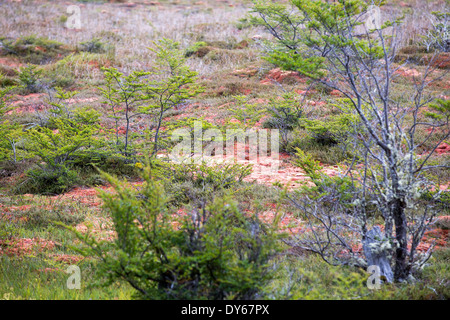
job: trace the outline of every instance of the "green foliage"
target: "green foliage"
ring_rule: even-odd
[[[314,56],[306,58],[300,55],[294,51],[288,51],[284,52],[276,51],[270,53],[266,59],[267,61],[271,63],[279,66],[285,70],[291,70],[296,71],[308,77],[315,79],[320,79],[326,75],[323,64],[325,60],[323,57]]]
[[[316,185],[319,184],[320,179],[323,177],[323,174],[321,173],[322,167],[319,162],[315,160],[308,154],[297,148],[296,151],[296,156],[297,156],[296,160],[296,164],[304,170],[305,172],[312,180]]]
[[[52,195],[57,194],[61,194],[68,191],[75,185],[81,181],[78,179],[79,173],[63,166],[61,166],[56,169],[48,168],[33,168],[26,171],[26,180],[14,187],[13,192],[22,194],[26,193],[39,194],[48,194]]]
[[[37,65],[46,64],[64,55],[69,51],[63,47],[62,43],[42,37],[38,37],[35,35],[31,35],[18,38],[14,41],[2,40],[2,44],[8,53],[18,56],[26,63],[36,64]]]
[[[300,125],[313,135],[314,139],[319,143],[323,145],[331,145],[345,142],[355,129],[359,119],[357,115],[352,114],[340,113],[341,114],[328,116],[326,119],[301,119]]]
[[[156,55],[156,70],[151,73],[151,77],[148,82],[146,88],[148,94],[150,103],[142,108],[142,112],[150,114],[153,118],[154,128],[153,141],[154,143],[152,153],[153,156],[161,149],[161,128],[163,119],[166,112],[177,107],[192,98],[203,92],[203,88],[196,83],[197,77],[197,73],[190,70],[186,63],[183,53],[179,48],[179,43],[172,40],[163,39],[154,43],[155,48],[150,48]]]
[[[280,269],[281,277],[271,283],[272,292],[275,299],[306,300],[363,300],[368,299],[372,300],[377,299],[383,300],[394,299],[395,287],[382,286],[379,290],[372,290],[368,288],[367,281],[370,274],[361,269],[347,266],[341,267],[337,267],[327,264],[318,257],[304,253],[299,256],[286,257],[280,262]],[[398,296],[397,299],[407,299],[407,295],[402,297]]]
[[[292,130],[298,125],[298,121],[303,117],[303,108],[302,103],[299,99],[299,96],[294,93],[290,92],[289,93],[285,93],[279,98],[271,98],[269,105],[267,110],[272,117],[267,121],[266,126],[270,128],[274,128]]]
[[[15,219],[21,219],[25,222],[21,223],[26,227],[32,229],[44,229],[51,225],[57,223],[74,226],[84,221],[86,216],[84,212],[79,212],[75,207],[64,204],[55,203],[43,206],[34,205],[28,210],[16,213],[15,214]]]
[[[94,53],[102,53],[106,52],[105,44],[98,38],[94,38],[90,40],[83,42],[80,43],[80,50],[85,52]]]
[[[146,171],[144,184],[141,190],[137,191],[127,185],[109,176],[107,178],[114,187],[117,194],[103,193],[101,195],[113,221],[117,237],[113,242],[99,241],[87,234],[76,234],[88,247],[80,250],[85,256],[96,256],[101,259],[99,266],[103,279],[98,280],[100,284],[108,286],[118,279],[125,279],[136,291],[135,298],[154,299],[252,299],[262,297],[264,287],[273,276],[270,266],[270,259],[277,251],[275,231],[260,222],[256,216],[248,217],[241,212],[233,201],[227,198],[217,199],[212,203],[183,216],[178,216],[168,210],[166,204],[168,200],[161,185],[150,177],[150,172]]]
[[[431,110],[424,113],[426,116],[431,118],[435,120],[441,121],[444,120],[444,122],[448,121],[448,120],[450,116],[450,99],[445,100],[443,99],[437,99],[435,103],[429,105],[429,106]]]
[[[0,88],[4,88],[18,85],[19,84],[16,78],[15,78],[11,76],[3,76],[1,77],[0,78]],[[2,73],[0,69],[0,74]],[[14,72],[15,74],[15,71]]]
[[[30,65],[25,67],[21,67],[19,71],[18,76],[20,83],[21,87],[23,87],[27,92],[32,93],[36,93],[42,91],[44,88],[42,80],[42,69],[38,69],[38,66]]]
[[[100,300],[129,299],[132,293],[132,289],[128,284],[122,283],[116,283],[109,288],[87,288],[87,283],[90,283],[95,272],[95,264],[88,260],[81,261],[77,263],[82,271],[82,285],[80,290],[67,290],[67,283],[68,274],[65,272],[68,266],[65,262],[57,262],[50,258],[41,255],[37,256],[11,257],[4,255],[0,259],[0,277],[3,279],[0,283],[0,300],[58,300],[62,299],[71,300]]]
[[[286,151],[290,138],[290,132],[299,125],[299,121],[303,116],[303,103],[300,99],[299,96],[291,92],[283,94],[281,97],[271,98],[267,110],[270,116],[263,124],[263,127],[270,128],[279,129],[281,134],[282,142],[281,147]]]
[[[249,15],[243,22],[251,25],[264,27],[269,29],[269,30],[281,45],[290,49],[295,50],[301,47],[301,42],[300,35],[304,32],[302,26],[303,18],[294,6],[288,6],[282,3],[256,0],[252,9],[252,13],[256,13],[256,15]]]
[[[14,45],[17,46],[29,46],[40,46],[46,49],[57,49],[61,47],[62,43],[55,41],[42,37],[38,37],[35,35],[31,35],[29,36],[25,36],[20,38],[15,41]]]
[[[217,195],[224,193],[226,189],[228,193],[239,192],[237,188],[242,182],[244,178],[251,174],[252,167],[249,165],[244,166],[239,164],[218,164],[216,165],[203,162],[201,163],[171,164],[170,168],[166,168],[165,172],[166,182],[166,190],[172,195],[171,204],[178,205],[182,204],[210,201]]]
[[[417,277],[418,281],[413,284],[400,286],[395,289],[397,289],[392,295],[393,299],[400,300],[398,299],[419,300],[448,300],[450,297],[450,291],[449,280],[450,272],[449,268],[450,258],[450,249],[447,244],[447,247],[435,251],[430,259],[430,263],[426,265],[423,269],[418,272]]]
[[[309,154],[316,160],[324,164],[333,165],[341,164],[350,159],[352,159],[355,155],[354,149],[350,148],[351,144],[347,145],[340,144],[328,145],[324,147],[324,145],[316,140],[309,132],[303,129],[297,128],[289,135],[289,139],[285,149],[287,153],[295,153],[295,149],[299,148]]]
[[[134,136],[130,136],[131,124],[132,119],[139,114],[138,109],[139,105],[145,103],[149,98],[145,91],[147,87],[143,80],[150,72],[144,72],[134,71],[127,76],[120,72],[115,68],[103,68],[106,82],[105,88],[99,88],[106,101],[102,101],[109,106],[112,114],[110,116],[115,122],[116,147],[127,156],[130,152],[129,147],[132,143]],[[122,142],[119,136],[119,130],[121,122],[125,120],[125,135]]]
[[[233,108],[228,109],[232,114],[233,118],[239,121],[239,124],[230,122],[229,121],[227,126],[237,128],[248,129],[253,128],[256,123],[261,119],[264,114],[264,108],[259,107],[257,103],[250,103],[247,96],[242,95],[232,96],[235,100],[235,104]]]
[[[93,153],[97,154],[103,143],[95,137],[99,130],[99,126],[98,121],[100,114],[92,109],[85,108],[69,111],[62,103],[52,102],[53,107],[51,115],[46,126],[39,126],[31,128],[26,132],[25,149],[29,154],[40,159],[38,165],[41,169],[31,170],[27,173],[28,178],[32,180],[32,184],[36,186],[37,192],[47,192],[58,193],[63,192],[73,185],[77,178],[77,173],[69,169],[70,165],[77,159],[84,158],[93,159],[89,155]],[[75,93],[65,93],[59,89],[57,96],[62,99],[67,99],[73,96]],[[38,189],[42,186],[42,190]]]
[[[265,42],[267,49],[265,59],[270,62],[279,66],[286,70],[293,70],[310,77],[321,77],[325,74],[323,70],[324,57],[318,56],[314,56],[305,57],[304,53],[307,48],[304,44],[304,38],[310,37],[310,33],[306,32],[307,28],[304,28],[305,18],[297,6],[297,3],[292,1],[289,7],[285,4],[262,1],[255,1],[253,11],[256,15],[249,17],[251,24],[265,27],[276,39],[275,43],[271,42]]]
[[[360,13],[364,12],[369,5],[363,0],[338,1],[330,2],[306,0],[291,0],[292,9],[283,4],[260,2],[256,1],[253,10],[259,16],[251,18],[254,24],[264,26],[275,38],[275,44],[269,45],[266,58],[270,62],[275,64],[286,70],[291,70],[299,72],[313,79],[320,79],[327,75],[327,59],[330,59],[329,53],[331,48],[338,51],[354,52],[367,59],[381,59],[384,50],[374,40],[370,41],[364,38],[348,37],[361,22],[357,20]],[[370,29],[369,34],[375,31]],[[387,24],[381,27],[386,28]],[[378,1],[376,5],[382,2]]]
[[[251,22],[249,17],[245,17],[240,19],[234,23],[235,27],[239,30],[242,30],[247,29],[252,27],[254,25]]]
[[[202,41],[198,42],[197,42],[192,45],[185,50],[185,57],[189,57],[195,54],[198,54],[199,50],[207,46],[207,43]]]
[[[92,85],[98,85],[101,80],[101,73],[98,72],[98,68],[100,68],[111,65],[114,60],[113,52],[107,51],[105,54],[85,52],[81,52],[71,53],[60,60],[46,67],[44,72],[45,80],[54,86],[67,87],[74,84],[75,80],[78,80],[84,83],[88,82]]]
[[[39,127],[30,129],[27,133],[27,138],[26,149],[32,154],[40,158],[40,160],[45,162],[46,166],[54,170],[66,166],[73,159],[91,150],[95,150],[97,146],[93,136],[99,130],[98,121],[99,115],[96,111],[87,109],[79,109],[74,111],[73,116],[53,117],[49,118],[49,124],[53,129],[46,127]]]
[[[422,199],[428,203],[432,203],[437,206],[440,210],[441,213],[450,212],[450,192],[430,191],[430,190],[421,194],[421,199]]]
[[[349,176],[329,176],[322,172],[323,167],[321,166],[320,162],[316,160],[309,154],[300,149],[296,148],[296,153],[295,164],[303,169],[308,177],[309,177],[315,186],[312,187],[308,186],[303,187],[298,191],[301,193],[307,194],[314,199],[320,199],[321,205],[326,205],[325,202],[329,200],[330,195],[335,195],[332,197],[334,202],[338,201],[347,207],[353,196],[352,194],[355,190],[355,185]]]

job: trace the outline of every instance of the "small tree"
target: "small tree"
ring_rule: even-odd
[[[160,147],[160,141],[162,122],[167,112],[183,103],[188,99],[197,95],[201,90],[195,83],[197,74],[189,69],[185,64],[185,59],[178,43],[171,40],[164,39],[154,43],[155,48],[150,48],[156,55],[154,70],[150,72],[135,71],[126,76],[115,68],[104,68],[106,83],[105,88],[100,88],[106,104],[111,108],[113,118],[115,122],[116,138],[116,144],[119,148],[119,128],[121,121],[125,120],[125,133],[122,153],[128,155],[129,151],[132,119],[138,116],[151,115],[152,121],[149,126],[153,142],[152,155],[156,154]]]
[[[41,78],[43,70],[34,65],[29,65],[25,67],[21,67],[18,73],[18,77],[22,88],[24,88],[27,92],[32,93],[36,93],[44,89],[44,85]]]
[[[98,122],[100,114],[94,110],[86,108],[70,110],[63,104],[59,102],[52,102],[52,110],[46,122],[45,126],[41,125],[36,125],[26,131],[24,149],[32,156],[36,157],[41,161],[37,163],[40,169],[28,171],[28,176],[32,179],[45,180],[45,183],[49,185],[49,190],[59,192],[63,192],[76,177],[75,173],[70,171],[70,166],[74,161],[84,157],[90,161],[92,158],[89,154],[97,154],[103,145],[95,136],[98,132],[100,127]],[[69,94],[59,91],[58,97],[72,97],[74,94]]]
[[[246,96],[242,95],[232,97],[235,99],[235,105],[231,108],[228,109],[231,113],[234,118],[239,121],[239,124],[234,123],[230,120],[228,125],[232,127],[241,128],[245,130],[253,128],[257,122],[261,120],[264,112],[264,108],[259,107],[257,103],[251,103]]]
[[[72,118],[64,117],[54,117],[50,118],[49,124],[53,128],[45,127],[39,127],[31,129],[27,132],[27,142],[26,149],[43,160],[49,168],[56,169],[65,165],[82,150],[92,147],[95,151],[95,146],[93,136],[99,129],[98,122],[99,114],[92,110],[85,109],[75,110]]]
[[[373,30],[366,28],[364,24],[369,8],[366,2],[358,0],[342,0],[331,2],[304,0],[292,0],[293,11],[288,15],[273,5],[255,6],[255,10],[260,16],[259,22],[276,37],[278,47],[267,52],[267,59],[289,70],[295,70],[318,82],[338,91],[347,98],[352,107],[351,112],[359,118],[360,126],[354,141],[355,158],[352,165],[362,158],[361,166],[348,168],[346,176],[333,182],[316,172],[320,167],[300,153],[300,161],[320,186],[321,199],[306,198],[293,200],[304,211],[313,230],[323,230],[319,233],[312,232],[316,237],[302,245],[318,253],[330,263],[350,263],[348,257],[358,258],[354,245],[355,236],[365,242],[370,236],[369,230],[375,213],[379,212],[384,220],[384,237],[391,245],[382,247],[388,257],[392,253],[394,265],[394,281],[406,280],[413,270],[425,262],[429,255],[418,260],[416,250],[427,226],[434,214],[430,205],[420,206],[420,196],[431,187],[425,176],[425,172],[434,166],[428,166],[427,162],[440,143],[450,136],[448,103],[435,107],[433,115],[421,113],[434,99],[425,89],[433,80],[429,79],[435,57],[420,79],[414,79],[412,100],[408,102],[393,96],[394,80],[399,66],[394,64],[398,40],[398,21],[377,26]],[[416,155],[418,148],[428,141],[437,127],[445,131],[427,156],[420,158]],[[417,134],[420,127],[431,128],[431,133],[424,140]],[[347,196],[338,196],[340,190],[346,192]],[[286,43],[286,34],[293,37]],[[295,23],[289,18],[295,16]],[[356,262],[364,266],[360,259]]]
[[[160,148],[161,128],[163,119],[167,112],[181,105],[190,99],[196,96],[204,89],[197,84],[196,85],[197,73],[193,71],[185,64],[186,60],[183,51],[179,49],[179,43],[172,40],[163,39],[158,42],[154,43],[155,47],[150,49],[156,54],[156,70],[151,73],[151,77],[147,83],[146,90],[151,99],[150,104],[144,107],[143,111],[153,116],[154,120],[153,148],[152,155],[156,155]]]
[[[281,95],[281,97],[271,98],[267,110],[271,117],[266,121],[265,126],[272,128],[279,129],[282,141],[282,145],[285,149],[288,144],[289,140],[289,135],[295,127],[299,126],[299,120],[304,117],[304,106],[306,94],[299,100],[299,96],[292,92],[286,92]]]
[[[143,103],[149,99],[149,97],[145,92],[145,87],[144,78],[150,73],[146,72],[134,71],[130,75],[126,76],[115,68],[103,68],[104,71],[106,84],[105,88],[99,88],[105,100],[103,103],[107,104],[110,108],[115,124],[116,146],[124,155],[129,155],[130,133],[132,119],[140,114],[138,107]],[[125,121],[125,134],[123,143],[120,146],[120,125],[123,118]]]

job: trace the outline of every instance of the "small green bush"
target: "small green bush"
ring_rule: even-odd
[[[61,193],[67,190],[76,183],[78,174],[73,169],[72,163],[89,162],[85,164],[92,166],[92,162],[103,146],[103,142],[96,136],[99,131],[98,121],[100,114],[94,110],[86,108],[71,110],[63,104],[58,102],[52,102],[51,114],[45,126],[37,126],[26,131],[24,149],[32,156],[39,160],[37,164],[40,169],[32,169],[27,174],[28,179],[24,186],[20,186],[20,190],[25,189],[33,193]],[[59,89],[57,96],[60,101],[73,97],[74,93],[67,93]]]
[[[22,182],[15,186],[14,191],[17,193],[49,194],[60,194],[66,192],[79,182],[78,176],[80,175],[77,172],[64,167],[59,168],[61,169],[55,170],[47,168],[35,168],[31,169],[26,172],[26,179]]]
[[[136,290],[135,299],[254,299],[264,297],[264,287],[274,276],[270,261],[278,249],[275,230],[259,221],[257,216],[250,217],[243,214],[234,202],[228,198],[217,199],[199,209],[195,209],[182,217],[167,209],[167,198],[161,184],[153,180],[149,171],[144,171],[145,182],[142,189],[138,191],[110,176],[106,176],[117,193],[101,193],[106,209],[110,212],[118,238],[111,242],[99,242],[93,238],[77,232],[72,228],[77,235],[88,247],[79,249],[84,256],[96,256],[100,258],[99,267],[101,275],[98,284],[108,286],[119,279],[124,279]]]
[[[185,50],[185,57],[189,57],[193,55],[198,55],[196,56],[202,57],[208,53],[210,49],[207,49],[207,43],[202,41],[201,42],[197,42],[192,45]]]
[[[16,162],[23,159],[24,155],[21,150],[18,150],[17,145],[21,139],[22,135],[22,130],[20,126],[16,124],[11,122],[11,117],[8,117],[7,114],[11,109],[8,103],[11,97],[9,94],[14,88],[14,87],[9,86],[5,88],[0,88],[0,161],[11,161]],[[3,77],[0,73],[0,82]]]
[[[27,66],[19,69],[18,77],[21,87],[25,89],[29,93],[35,93],[43,91],[45,87],[42,78],[42,74],[43,70],[33,65]]]
[[[289,143],[292,137],[291,132],[299,126],[299,121],[303,116],[303,107],[302,103],[299,99],[299,97],[292,93],[286,93],[281,96],[281,100],[276,98],[272,98],[267,109],[270,116],[263,124],[263,128],[270,128],[279,129],[282,141],[281,148],[286,151]]]
[[[94,38],[90,40],[85,42],[81,42],[80,45],[80,50],[85,52],[94,53],[102,53],[106,52],[105,44],[98,39],[98,38]]]

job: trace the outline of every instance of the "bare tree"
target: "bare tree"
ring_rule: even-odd
[[[320,254],[326,261],[335,264],[350,263],[367,267],[367,261],[361,260],[362,253],[354,248],[358,241],[368,242],[378,214],[383,218],[384,239],[378,239],[378,251],[384,251],[386,259],[392,257],[394,266],[393,281],[405,281],[416,266],[424,263],[429,257],[429,253],[423,257],[417,257],[417,248],[427,227],[435,213],[430,203],[420,204],[421,196],[432,187],[424,174],[429,169],[439,167],[427,165],[435,149],[450,135],[448,103],[441,101],[441,105],[434,105],[433,113],[428,112],[435,98],[429,89],[430,84],[444,76],[433,73],[438,66],[438,53],[431,59],[422,74],[412,74],[411,83],[412,92],[400,94],[396,81],[399,72],[404,72],[405,65],[398,65],[394,63],[400,37],[400,22],[381,24],[369,30],[364,24],[368,7],[363,1],[356,3],[344,0],[331,3],[307,0],[293,0],[302,18],[306,29],[298,34],[299,40],[290,43],[301,43],[296,49],[288,48],[284,51],[269,52],[269,59],[288,69],[296,70],[341,93],[348,107],[345,111],[358,115],[359,122],[355,124],[353,149],[355,156],[345,175],[335,182],[317,172],[318,166],[304,154],[300,156],[301,165],[309,172],[320,191],[319,196],[304,195],[289,197],[303,213],[309,227],[307,236],[298,237],[294,244]],[[437,133],[439,127],[440,138],[427,155],[419,157],[418,152],[423,145],[430,142],[431,136]],[[420,127],[430,128],[429,134],[424,137],[418,133]],[[376,248],[372,248],[369,253],[366,249],[366,260]],[[392,280],[385,274],[387,281]]]

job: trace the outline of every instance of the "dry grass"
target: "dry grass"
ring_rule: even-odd
[[[253,30],[249,29],[240,31],[232,24],[246,14],[249,9],[240,4],[231,7],[226,3],[220,4],[214,3],[214,7],[205,3],[197,5],[169,4],[165,3],[158,6],[139,4],[131,8],[120,3],[104,3],[54,2],[26,1],[21,2],[9,1],[3,1],[0,11],[0,24],[1,36],[14,39],[26,35],[34,34],[64,43],[75,47],[81,42],[87,41],[93,38],[100,38],[116,47],[116,60],[120,62],[125,72],[130,70],[145,69],[151,66],[153,54],[147,49],[152,41],[162,38],[169,38],[179,41],[183,49],[198,41],[219,41],[229,43],[237,43],[243,40],[251,38]],[[243,61],[255,59],[256,53],[251,49],[243,49],[238,55],[232,54],[222,54],[219,60],[207,60],[191,59],[190,63],[191,67],[202,75],[214,73],[220,68],[233,68]],[[70,3],[81,7],[81,30],[72,30],[65,27],[61,17],[70,16],[65,12]]]

